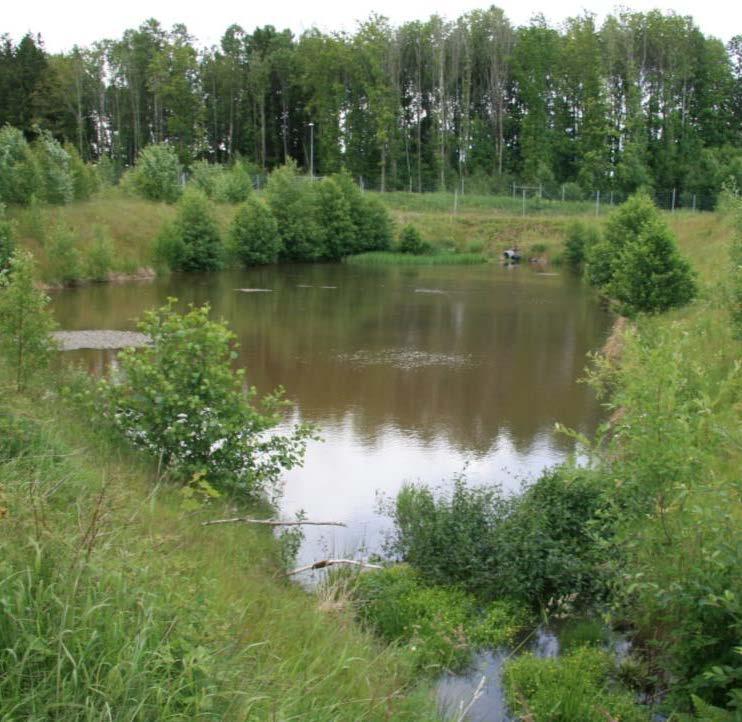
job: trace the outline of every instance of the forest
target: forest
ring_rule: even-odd
[[[227,28],[218,46],[203,49],[183,24],[168,30],[153,18],[117,37],[55,55],[45,51],[42,37],[29,34],[17,40],[5,35],[0,50],[0,123],[21,128],[30,141],[42,130],[75,147],[84,161],[110,160],[116,173],[131,165],[147,144],[166,142],[175,147],[187,167],[194,159],[224,163],[240,157],[261,173],[292,160],[314,174],[328,175],[346,169],[365,187],[382,190],[512,193],[524,184],[537,194],[575,200],[596,192],[629,194],[640,188],[672,195],[672,205],[691,205],[682,199],[697,195],[699,207],[712,207],[723,183],[732,177],[742,184],[742,35],[727,43],[704,35],[692,19],[671,13],[622,11],[599,24],[591,13],[570,18],[556,28],[537,15],[527,26],[515,27],[500,8],[490,7],[448,21],[436,16],[394,27],[383,17],[373,15],[349,34],[308,30],[299,37],[268,25],[249,32],[235,23]]]

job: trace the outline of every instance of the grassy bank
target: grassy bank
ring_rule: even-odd
[[[353,265],[375,266],[380,265],[415,265],[419,266],[438,265],[476,265],[488,262],[486,255],[475,253],[436,253],[416,255],[403,253],[377,251],[360,254],[348,257],[345,261]]]
[[[202,527],[202,519],[234,515],[234,505],[221,500],[195,505],[176,489],[158,483],[153,465],[101,433],[91,430],[82,408],[59,397],[56,378],[45,380],[43,395],[17,396],[3,378],[0,408],[0,714],[0,719],[48,720],[150,719],[173,720],[432,720],[425,692],[413,692],[413,662],[401,651],[384,646],[360,630],[343,609],[322,610],[318,599],[285,580],[278,547],[270,532],[245,525]]]

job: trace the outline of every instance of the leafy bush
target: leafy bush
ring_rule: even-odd
[[[480,646],[494,646],[510,643],[529,621],[529,617],[507,603],[498,603],[482,612],[475,598],[461,589],[426,584],[420,575],[406,565],[399,565],[377,572],[362,573],[358,578],[353,593],[356,602],[359,618],[387,641],[405,643],[420,669],[463,668],[470,660],[472,650]]]
[[[70,284],[80,280],[82,276],[82,268],[81,255],[76,245],[75,235],[70,228],[59,223],[54,226],[46,247],[46,252],[48,263],[48,280],[64,284]]]
[[[618,301],[621,312],[628,316],[641,312],[658,312],[688,303],[696,295],[696,287],[689,264],[679,254],[674,238],[649,197],[638,193],[611,214],[606,223],[604,239],[592,245],[587,252],[587,274],[590,281]]]
[[[40,170],[43,190],[42,195],[45,202],[53,204],[65,204],[71,202],[74,197],[74,183],[69,154],[52,136],[49,132],[43,132],[33,145],[33,151],[37,159]]]
[[[56,325],[48,309],[50,299],[41,291],[36,288],[34,282],[35,263],[30,253],[17,250],[11,258],[9,273],[0,275],[0,351],[14,374],[17,388],[20,392],[27,384],[32,373],[47,366],[54,348],[50,335]]]
[[[230,249],[244,266],[267,264],[276,262],[281,249],[277,223],[270,210],[263,202],[255,198],[250,198],[245,204],[238,209],[230,229],[229,238]]]
[[[151,338],[151,346],[126,350],[119,355],[120,374],[111,381],[101,383],[110,420],[135,445],[150,452],[174,478],[185,481],[200,473],[213,485],[253,496],[275,490],[281,472],[302,463],[306,442],[312,430],[305,426],[296,426],[287,436],[275,433],[284,405],[281,391],[263,397],[256,407],[254,389],[244,392],[244,370],[233,371],[231,364],[236,357],[235,337],[223,323],[209,321],[209,306],[193,307],[183,315],[175,312],[172,299],[164,308],[146,313],[138,328]]]
[[[210,198],[214,198],[217,180],[223,173],[223,168],[221,165],[210,163],[204,160],[200,160],[191,164],[189,183],[197,188]]]
[[[251,194],[253,189],[252,175],[250,173],[248,168],[241,162],[237,162],[227,169],[222,168],[222,172],[216,176],[214,184],[213,196],[216,200],[227,203],[241,203],[247,200]]]
[[[0,203],[0,274],[8,267],[15,248],[14,236],[15,232],[15,224],[6,217],[6,210],[4,204]]]
[[[572,221],[568,227],[565,241],[564,260],[571,269],[576,272],[581,270],[586,258],[588,250],[600,241],[600,235],[598,230],[595,226],[579,221]]]
[[[742,340],[742,203],[734,196],[726,193],[725,205],[731,205],[734,227],[734,233],[729,250],[730,262],[730,312],[734,337]]]
[[[316,184],[299,177],[295,164],[288,164],[273,171],[270,175],[266,189],[266,199],[277,222],[283,258],[290,261],[313,261],[319,259],[323,254],[321,232],[316,213],[315,190]]]
[[[614,261],[615,267],[611,279],[605,287],[609,296],[618,302],[620,313],[632,317],[641,312],[660,312],[686,304],[694,298],[697,291],[694,275],[688,262],[681,257],[671,232],[663,222],[656,220],[646,224],[637,235],[625,244]]]
[[[422,255],[428,253],[432,250],[429,244],[423,240],[417,228],[412,225],[407,225],[401,230],[398,245],[398,250],[403,253],[418,255]]]
[[[451,492],[437,497],[426,487],[408,485],[401,490],[391,511],[395,525],[395,535],[391,543],[391,551],[410,563],[425,579],[438,584],[458,584],[483,598],[498,598],[506,590],[508,595],[534,607],[544,607],[551,600],[581,595],[588,599],[601,592],[605,581],[599,571],[602,551],[593,536],[593,527],[600,512],[602,501],[600,485],[590,472],[565,466],[548,472],[516,498],[504,496],[498,487],[468,487],[463,479],[456,479]]]
[[[98,188],[100,183],[98,174],[93,166],[87,164],[83,161],[75,147],[68,144],[64,148],[69,157],[69,169],[72,177],[73,191],[73,196],[75,200],[87,200]]]
[[[348,204],[351,222],[354,229],[352,246],[349,252],[358,253],[370,251],[382,251],[390,248],[392,240],[392,223],[388,211],[378,199],[368,194],[364,194],[353,181],[349,173],[343,172],[332,177],[340,189]]]
[[[165,225],[156,239],[155,254],[157,259],[163,261],[173,270],[194,271],[216,270],[221,267],[223,259],[223,248],[219,229],[210,204],[206,196],[198,189],[188,188],[178,202],[176,217],[174,221]]]
[[[27,204],[34,195],[38,196],[44,193],[43,181],[37,159],[31,150],[22,132],[16,128],[6,125],[0,129],[0,201],[11,204]]]
[[[350,216],[350,206],[338,183],[332,178],[325,178],[317,184],[315,195],[318,224],[320,229],[319,240],[321,249],[319,255],[330,260],[338,260],[352,253],[356,242],[355,236],[356,230]]]
[[[582,647],[560,658],[538,658],[529,653],[508,661],[505,666],[504,679],[508,703],[515,713],[528,716],[533,720],[555,722],[603,722],[607,719],[615,719],[624,722],[650,722],[650,713],[635,703],[632,694],[612,682],[614,667],[612,659],[608,653],[589,647]]]
[[[140,152],[135,166],[127,175],[126,185],[131,188],[133,192],[148,200],[161,201],[172,203],[178,200],[182,192],[180,181],[182,170],[176,151],[172,146],[162,143],[149,145]]]
[[[93,244],[88,251],[85,260],[85,275],[92,280],[97,281],[106,281],[113,265],[114,251],[113,242],[106,228],[97,225],[94,229],[94,240]]]

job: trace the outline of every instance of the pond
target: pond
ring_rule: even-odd
[[[281,513],[289,517],[302,508],[310,519],[346,522],[347,528],[308,527],[298,563],[303,564],[331,555],[364,557],[380,548],[389,521],[376,513],[378,494],[391,498],[406,480],[446,486],[462,471],[472,483],[495,482],[513,490],[574,450],[573,441],[554,432],[555,421],[589,434],[601,420],[601,410],[590,389],[579,383],[589,351],[602,347],[612,321],[586,287],[567,273],[545,273],[541,267],[488,265],[463,267],[366,267],[339,265],[283,266],[199,275],[173,275],[148,282],[85,286],[56,293],[52,307],[63,330],[134,330],[136,317],[174,295],[182,304],[210,302],[215,316],[226,319],[240,340],[239,364],[246,369],[248,382],[264,393],[281,384],[294,404],[292,418],[315,422],[323,441],[311,442],[304,467],[286,474]],[[99,373],[113,357],[114,351],[75,350],[64,355]]]

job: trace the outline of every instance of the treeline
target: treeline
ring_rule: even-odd
[[[198,158],[221,163],[241,155],[264,171],[292,160],[323,175],[346,169],[370,187],[419,191],[456,187],[484,192],[509,190],[514,182],[555,188],[571,197],[598,190],[630,193],[642,186],[712,197],[730,175],[742,183],[742,35],[727,44],[703,34],[690,18],[658,12],[624,12],[607,17],[600,27],[589,13],[554,27],[538,16],[525,26],[515,28],[500,8],[468,12],[451,23],[436,16],[396,27],[374,15],[351,34],[325,34],[313,29],[297,37],[269,26],[247,32],[236,24],[227,29],[218,47],[200,49],[183,24],[166,31],[155,19],[114,38],[58,55],[45,52],[41,39],[28,35],[16,43],[5,35],[0,54],[0,121],[21,128],[30,139],[40,128],[73,145],[84,160],[110,158],[119,169],[132,164],[146,145],[165,141],[176,147],[184,164]]]

